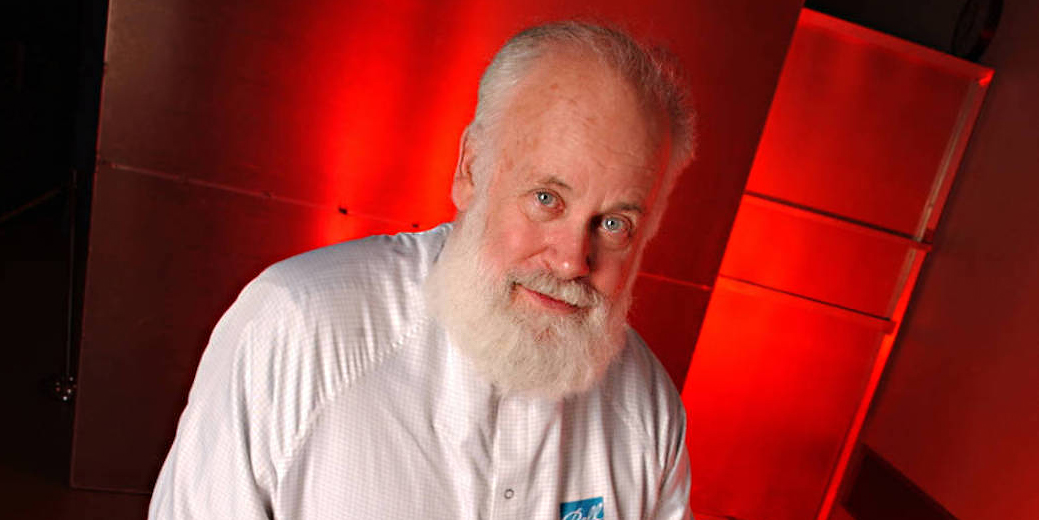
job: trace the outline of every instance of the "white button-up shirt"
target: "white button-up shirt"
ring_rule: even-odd
[[[684,443],[685,413],[670,378],[634,331],[628,332],[627,345],[597,387],[582,395],[557,401],[502,395],[485,382],[426,311],[421,286],[451,227],[445,225],[424,233],[374,237],[316,250],[274,265],[247,286],[216,327],[202,359],[173,443],[156,485],[148,516],[154,519],[373,519],[377,518],[494,519],[688,518],[689,465]]]

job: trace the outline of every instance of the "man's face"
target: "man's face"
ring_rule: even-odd
[[[503,391],[557,398],[585,391],[598,382],[623,346],[631,284],[647,235],[647,224],[659,209],[657,195],[668,149],[657,117],[646,117],[627,85],[586,65],[587,60],[571,59],[544,61],[517,86],[491,138],[465,142],[452,195],[461,214],[424,287],[427,304],[457,346],[489,381]],[[470,174],[478,170],[478,182]]]
[[[491,153],[485,188],[475,185],[469,201],[455,199],[464,212],[475,197],[485,216],[481,254],[491,272],[506,279],[545,272],[563,281],[576,281],[595,290],[611,303],[627,296],[647,235],[648,221],[659,210],[657,196],[668,150],[662,118],[639,105],[635,92],[622,81],[605,73],[587,59],[563,55],[536,66],[516,88],[492,139],[480,144],[496,146],[496,150],[473,148],[472,154]],[[586,312],[581,303],[552,295],[519,281],[511,283],[512,304],[535,313],[564,316]]]

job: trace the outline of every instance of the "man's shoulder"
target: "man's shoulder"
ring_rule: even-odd
[[[230,343],[259,365],[258,369],[299,373],[299,378],[349,383],[373,368],[400,344],[402,337],[423,320],[425,314],[422,293],[422,283],[449,230],[446,225],[425,232],[371,237],[314,250],[277,263],[268,268],[246,287],[221,321],[238,325]],[[330,359],[350,359],[345,366],[326,363]],[[219,324],[215,333],[228,328]],[[323,374],[316,379],[311,374]]]
[[[660,442],[662,433],[685,427],[685,414],[680,395],[669,374],[637,332],[628,328],[626,345],[608,371],[604,379],[604,389],[609,401],[620,414],[624,415],[629,424],[636,425],[652,442]]]
[[[292,293],[304,297],[319,297],[323,295],[342,296],[342,291],[355,292],[354,296],[376,296],[386,289],[403,284],[420,284],[433,260],[440,250],[450,228],[448,223],[423,232],[388,235],[377,235],[341,243],[306,252],[273,264],[257,277],[257,281],[280,286]]]

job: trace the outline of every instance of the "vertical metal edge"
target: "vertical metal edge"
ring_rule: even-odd
[[[906,282],[903,287],[892,314],[893,329],[882,338],[861,400],[852,421],[828,484],[816,520],[827,520],[831,513],[842,485],[844,475],[847,471],[848,465],[866,421],[872,403],[889,359],[922,266],[925,255],[917,255],[907,275]]]
[[[85,305],[89,272],[91,225],[96,192],[95,188],[104,160],[99,153],[102,133],[102,114],[107,66],[110,0],[88,0],[82,3],[81,39],[83,43],[82,56],[85,74],[89,75],[91,85],[82,85],[79,112],[77,116],[77,146],[74,155],[77,177],[70,196],[76,198],[75,228],[71,231],[75,235],[74,258],[70,258],[70,264],[74,267],[72,277],[69,332],[66,338],[66,352],[70,375],[78,383],[83,328],[86,312]],[[78,408],[78,399],[73,403],[66,479],[71,488],[78,488],[76,479]]]
[[[991,72],[979,78],[969,84],[955,124],[943,155],[931,189],[914,233],[915,238],[922,240],[929,232],[935,229],[955,177],[959,168],[991,78]]]

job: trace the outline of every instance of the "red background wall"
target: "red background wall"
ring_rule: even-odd
[[[472,113],[478,75],[498,45],[514,31],[538,21],[577,16],[612,21],[670,47],[687,66],[700,114],[700,157],[677,188],[669,214],[644,263],[633,319],[680,387],[799,9],[800,0],[765,2],[734,0],[616,2],[536,1],[495,4],[465,0],[450,2],[227,1],[165,0],[150,2],[111,1],[84,310],[72,469],[73,485],[89,488],[148,491],[169,445],[199,356],[214,323],[241,287],[267,264],[311,248],[368,234],[428,228],[453,216],[447,195],[459,134]]]
[[[934,242],[935,249],[920,278],[884,382],[861,438],[958,518],[969,520],[1039,519],[1039,293],[1039,151],[1039,31],[1039,0],[1013,0],[1006,2],[999,29],[982,62],[996,71]]]

